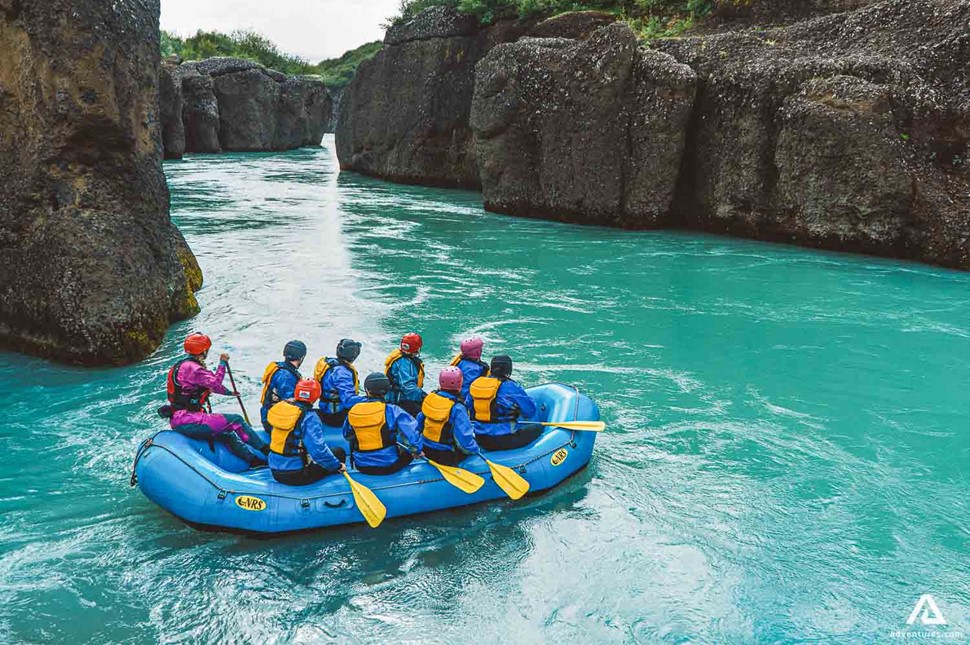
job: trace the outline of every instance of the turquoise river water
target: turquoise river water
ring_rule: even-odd
[[[393,185],[337,171],[331,137],[323,148],[273,155],[195,157],[167,165],[175,219],[203,265],[206,280],[198,318],[174,326],[157,354],[128,369],[72,369],[13,354],[0,354],[0,387],[6,403],[0,434],[0,642],[529,642],[891,642],[905,630],[970,635],[970,399],[970,275],[910,264],[676,232],[630,233],[485,214],[478,194]],[[404,330],[423,332],[432,379],[466,334],[486,337],[486,353],[514,354],[521,383],[571,382],[599,402],[608,425],[586,470],[545,496],[389,521],[376,531],[360,526],[266,540],[194,531],[128,487],[130,464],[138,443],[163,426],[154,411],[163,398],[164,374],[186,333],[198,327],[229,353],[253,414],[261,370],[291,336],[306,339],[314,359],[346,335],[363,340],[362,371],[376,369]],[[932,594],[947,626],[905,625],[921,595]],[[235,411],[235,401],[222,398],[218,409]]]

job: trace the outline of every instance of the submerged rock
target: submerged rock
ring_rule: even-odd
[[[695,73],[669,56],[640,48],[630,27],[615,24],[599,29],[586,41],[528,38],[494,48],[478,65],[472,121],[486,207],[499,212],[629,227],[656,226],[664,222],[674,194],[696,83]]]
[[[50,0],[46,2],[0,2],[0,187],[0,344],[12,349],[82,364],[118,364],[141,359],[157,347],[171,321],[190,316],[199,310],[193,292],[202,285],[200,268],[168,215],[168,193],[160,162],[162,157],[159,106],[159,8],[157,0],[118,0],[111,4],[89,0]]]

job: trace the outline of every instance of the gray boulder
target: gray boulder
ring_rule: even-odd
[[[5,76],[0,91],[0,254],[0,345],[16,350],[85,365],[122,364],[142,359],[158,347],[171,321],[194,315],[199,309],[193,293],[203,280],[197,262],[169,217],[167,188],[161,165],[162,156],[159,105],[159,6],[157,0],[118,0],[112,4],[90,0],[49,0],[45,2],[0,2],[0,66]]]
[[[586,41],[526,38],[496,47],[479,63],[471,118],[486,207],[499,212],[629,227],[652,227],[664,223],[674,195],[696,83],[694,72],[667,55],[640,48],[632,31],[626,25],[616,24],[599,29]]]
[[[160,69],[159,80],[159,93],[160,115],[164,155],[165,159],[177,159],[182,157],[186,149],[185,133],[182,118],[182,111],[183,107],[181,82],[177,65],[163,64]]]
[[[220,123],[219,105],[215,95],[212,78],[199,72],[193,64],[185,64],[180,67],[183,106],[182,117],[185,133],[187,152],[204,153],[220,153],[222,149],[219,139]]]

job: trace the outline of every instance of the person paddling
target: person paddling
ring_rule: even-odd
[[[265,464],[269,447],[239,414],[212,414],[208,399],[211,394],[238,396],[223,385],[230,356],[225,353],[221,354],[219,365],[214,373],[207,369],[205,361],[212,344],[208,336],[200,333],[193,333],[184,340],[185,356],[177,361],[169,371],[167,379],[167,389],[169,404],[160,411],[165,416],[170,415],[170,424],[173,430],[192,438],[216,441],[226,446],[231,453],[243,460],[252,467]]]
[[[484,345],[484,341],[478,335],[461,341],[460,352],[453,359],[450,365],[460,369],[463,376],[463,382],[461,392],[461,400],[464,401],[467,396],[471,383],[481,376],[488,376],[490,371],[489,365],[481,360]]]
[[[320,383],[313,379],[302,379],[295,385],[293,398],[276,404],[269,411],[268,418],[272,426],[269,460],[269,464],[273,477],[281,483],[295,486],[312,484],[329,475],[345,471],[346,452],[340,447],[330,448],[325,441],[323,424],[312,408],[321,395]]]
[[[367,396],[366,400],[351,407],[343,427],[343,434],[351,446],[352,460],[357,470],[365,474],[384,475],[399,471],[411,463],[415,456],[423,456],[422,450],[423,440],[413,417],[399,406],[385,403],[384,399],[390,388],[390,382],[386,375],[378,372],[370,374],[365,380],[364,386]]]
[[[402,408],[413,416],[420,412],[421,404],[426,394],[423,390],[425,372],[423,362],[419,356],[423,341],[419,334],[413,332],[403,335],[399,348],[394,350],[385,360],[385,374],[390,382],[390,389],[385,400]]]
[[[303,378],[299,370],[307,354],[307,347],[301,340],[291,340],[285,346],[283,352],[283,361],[269,363],[265,369],[261,381],[263,385],[261,396],[261,421],[264,428],[267,432],[271,432],[272,428],[267,419],[268,412],[276,403],[292,398],[296,383]]]
[[[518,425],[519,418],[533,418],[537,411],[537,405],[520,384],[511,379],[513,367],[512,359],[506,355],[493,356],[490,367],[490,376],[479,377],[471,384],[465,403],[471,417],[476,438],[480,446],[487,450],[506,450],[522,447],[532,442],[542,434],[544,428],[538,424]]]
[[[433,461],[450,466],[456,466],[468,455],[478,454],[480,450],[472,428],[469,415],[461,395],[463,384],[462,371],[457,367],[452,366],[444,369],[439,376],[440,389],[428,394],[422,405],[422,411],[417,417],[418,430],[423,434],[425,455]]]
[[[349,409],[358,403],[367,399],[359,394],[359,379],[357,371],[353,364],[360,354],[361,344],[351,339],[341,339],[336,348],[336,358],[325,357],[318,361],[314,371],[314,378],[321,384],[322,392],[319,403],[320,417],[325,424],[334,427],[341,427],[346,419]]]

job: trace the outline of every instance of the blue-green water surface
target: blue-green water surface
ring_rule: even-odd
[[[478,194],[393,185],[337,171],[331,138],[323,148],[282,154],[203,156],[167,164],[175,219],[198,256],[206,277],[198,318],[174,326],[157,354],[128,369],[82,370],[0,353],[0,388],[6,402],[0,433],[0,642],[514,642],[888,642],[904,625],[919,595],[932,593],[949,625],[931,629],[970,632],[970,401],[970,276],[929,267],[675,232],[633,233],[495,216],[482,211]],[[378,368],[402,331],[422,332],[432,379],[463,337],[475,333],[487,339],[486,353],[511,353],[521,383],[572,382],[599,402],[610,429],[599,438],[590,467],[546,496],[390,521],[376,531],[360,526],[267,540],[194,531],[127,486],[138,442],[163,427],[154,410],[163,397],[164,372],[177,356],[181,337],[194,328],[206,331],[232,358],[253,415],[262,369],[292,336],[306,339],[314,359],[348,335],[363,341],[362,372]],[[235,411],[233,399],[221,399],[219,410]]]

